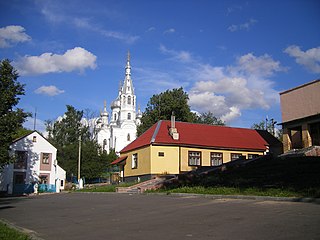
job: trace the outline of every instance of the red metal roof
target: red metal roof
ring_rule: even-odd
[[[256,130],[251,129],[227,127],[225,126],[219,126],[181,122],[174,123],[179,134],[179,140],[173,140],[169,133],[169,130],[171,122],[166,120],[162,120],[155,124],[143,134],[123,149],[121,151],[122,153],[145,146],[152,144],[189,146],[210,147],[232,149],[265,150],[268,144],[260,135]]]
[[[112,162],[111,161],[111,165],[119,164],[121,162],[127,159],[127,156],[123,156],[125,157],[120,157],[115,160]]]

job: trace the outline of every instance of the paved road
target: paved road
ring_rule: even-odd
[[[159,239],[213,239],[217,240],[224,239],[257,239],[261,240],[266,239],[305,239],[320,239],[320,204],[304,203],[246,200],[224,199],[210,199],[194,197],[180,197],[152,195],[105,194],[91,193],[66,193],[62,194],[46,195],[14,199],[0,199],[0,217],[18,226],[36,231],[38,236],[44,239],[89,239],[93,240],[104,239],[126,239],[139,240],[150,239],[154,240]]]

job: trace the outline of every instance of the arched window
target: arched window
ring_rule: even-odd
[[[127,141],[130,141],[130,134],[128,133],[127,137]]]
[[[128,96],[128,97],[127,101],[130,106],[131,103],[131,96]]]
[[[123,98],[123,102],[125,105],[126,100],[125,95]]]
[[[114,121],[118,120],[117,119],[117,114],[114,114]]]
[[[128,113],[127,118],[129,120],[131,120],[131,113]]]

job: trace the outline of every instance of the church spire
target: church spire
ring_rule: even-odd
[[[122,93],[130,94],[134,94],[134,91],[131,76],[131,72],[130,57],[130,53],[128,50],[127,57],[127,61],[125,69],[125,77],[124,82],[122,88]]]

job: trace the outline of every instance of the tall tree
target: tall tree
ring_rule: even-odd
[[[214,116],[212,112],[208,111],[210,112],[201,113],[201,115],[197,117],[195,122],[198,123],[213,125],[219,125],[224,126],[225,124],[225,122],[218,118]]]
[[[9,149],[10,145],[14,139],[14,137],[17,132],[22,126],[23,123],[30,114],[25,112],[22,109],[14,107],[19,103],[20,96],[25,94],[24,85],[18,82],[17,80],[19,76],[17,72],[10,63],[8,59],[0,61],[0,168],[13,161],[13,158],[9,156]]]
[[[194,122],[196,118],[196,115],[190,111],[190,107],[188,104],[188,98],[189,100],[188,93],[184,92],[183,88],[178,88],[180,89],[176,89],[168,90],[159,94],[153,95],[148,102],[146,109],[142,116],[141,121],[141,125],[138,126],[137,132],[138,136],[140,135],[153,125],[155,123],[160,120],[169,120],[173,111],[177,121]]]

